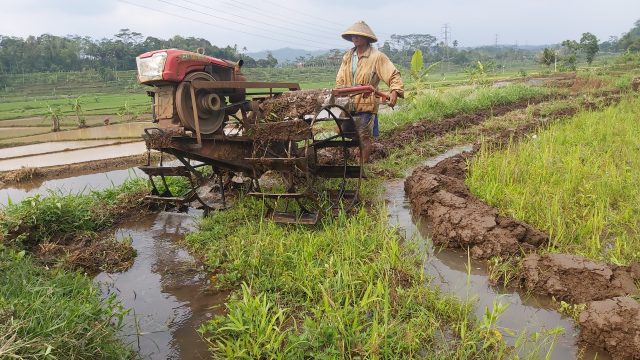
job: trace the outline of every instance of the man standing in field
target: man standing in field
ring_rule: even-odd
[[[399,97],[404,97],[404,88],[400,73],[386,55],[371,46],[378,38],[364,21],[358,21],[341,34],[344,39],[353,43],[354,47],[345,54],[336,78],[336,84],[337,88],[359,85],[372,85],[377,89],[380,80],[384,81],[388,86],[390,90],[388,105],[394,107]],[[361,155],[364,162],[368,162],[371,146],[371,135],[379,137],[378,119],[377,115],[379,103],[377,95],[370,95],[358,95],[354,96],[356,131],[360,139],[362,151]]]

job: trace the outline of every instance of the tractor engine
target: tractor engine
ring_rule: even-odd
[[[194,90],[189,84],[193,81],[205,82],[226,81],[247,81],[240,71],[243,61],[233,62],[204,55],[204,54],[175,49],[167,49],[148,52],[136,57],[138,76],[138,81],[142,84],[153,86],[153,90],[147,92],[153,98],[153,121],[157,123],[159,128],[175,132],[196,131],[199,126],[199,133],[206,135],[221,132],[226,117],[237,112],[241,107],[246,105],[246,91],[245,87],[233,88],[198,88]],[[200,123],[195,124],[194,107]]]

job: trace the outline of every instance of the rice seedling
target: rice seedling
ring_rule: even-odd
[[[640,127],[637,122],[640,106],[640,100],[630,97],[617,105],[598,112],[582,112],[567,122],[552,124],[548,130],[542,131],[525,142],[513,144],[501,151],[495,151],[485,146],[471,163],[468,184],[473,192],[506,214],[525,221],[548,232],[551,239],[548,250],[579,254],[595,259],[604,260],[617,264],[627,264],[640,256],[640,243],[639,239],[640,191],[638,187],[640,161],[637,153],[640,146]]]

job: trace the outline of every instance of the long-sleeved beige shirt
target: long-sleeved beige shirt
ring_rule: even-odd
[[[344,56],[336,78],[336,84],[337,88],[357,85],[370,84],[377,88],[380,80],[384,81],[389,87],[390,91],[395,90],[399,97],[404,97],[404,86],[399,72],[393,64],[385,54],[370,46],[369,49],[358,58],[355,74],[355,82],[352,73],[352,61],[355,47],[348,51]],[[356,95],[353,99],[355,106],[355,110],[359,112],[366,112],[377,113],[379,100],[377,96],[368,96]]]

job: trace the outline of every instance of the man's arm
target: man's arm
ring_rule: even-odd
[[[347,86],[347,73],[346,69],[350,68],[350,66],[348,66],[347,62],[348,56],[347,58],[348,53],[343,56],[343,57],[341,65],[337,73],[336,80],[336,88],[344,87]]]
[[[389,105],[394,106],[397,101],[397,97],[404,98],[404,85],[400,73],[386,55],[382,53],[378,60],[377,68],[381,79],[389,86],[390,92]]]

